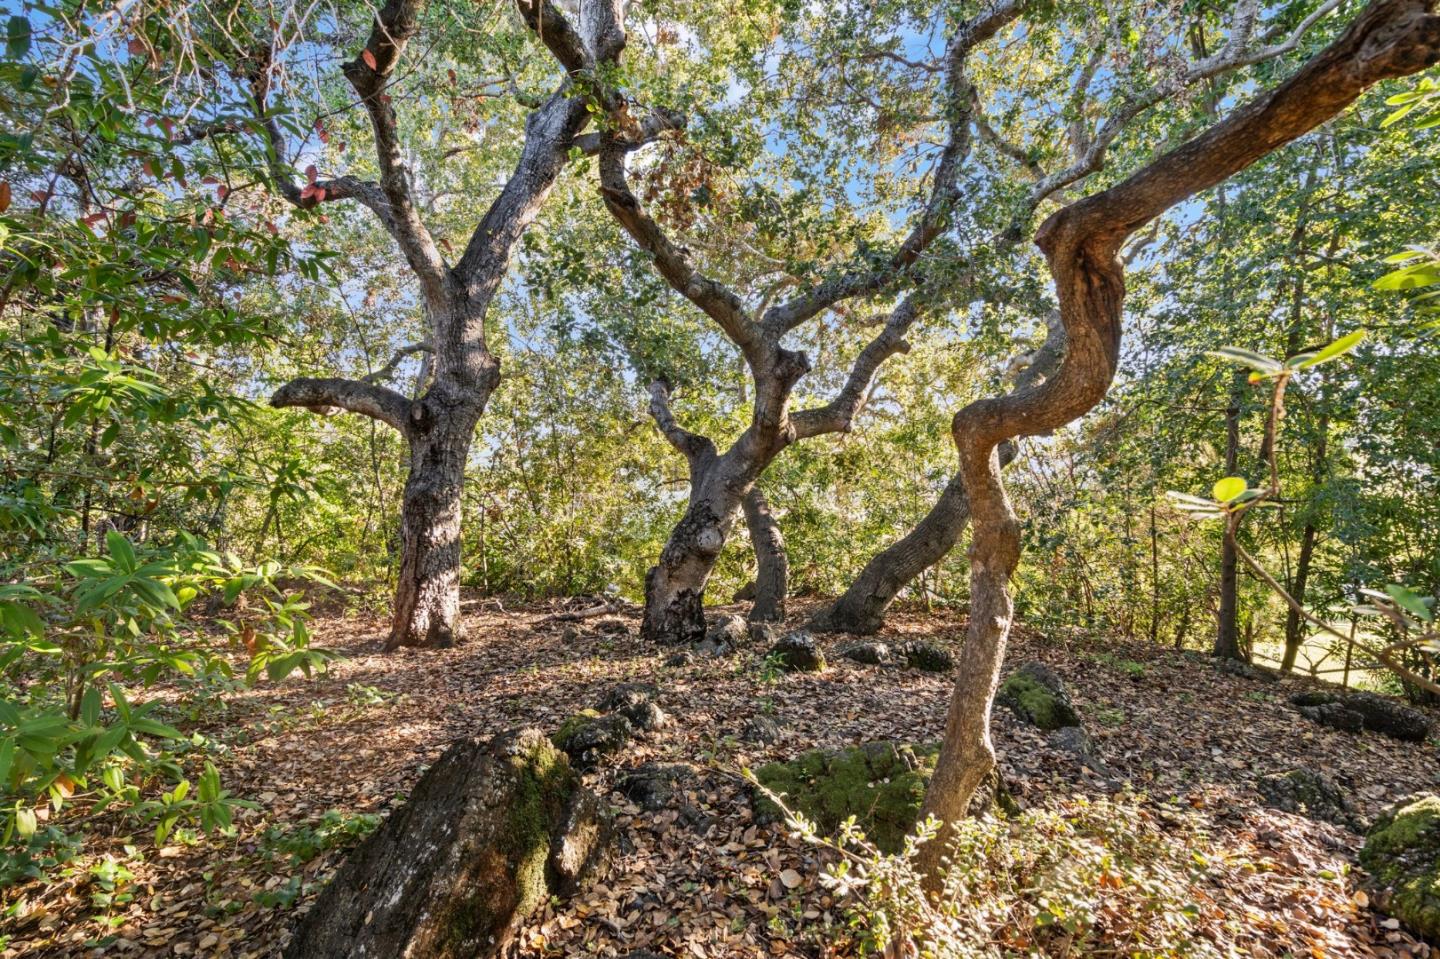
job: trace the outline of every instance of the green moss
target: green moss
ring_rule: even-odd
[[[757,778],[767,788],[783,797],[785,804],[814,822],[824,832],[834,832],[844,820],[854,815],[868,837],[884,851],[897,851],[917,820],[926,787],[939,749],[879,742],[834,752],[811,750],[786,763],[772,763],[756,771]],[[762,795],[757,801],[764,815],[777,816],[780,810]]]
[[[1432,940],[1440,937],[1440,796],[1424,795],[1400,803],[1386,811],[1371,828],[1359,857],[1362,864],[1391,895],[1386,908],[1412,930]]]
[[[1016,673],[1005,680],[1000,688],[998,698],[1020,712],[1025,719],[1041,729],[1052,730],[1078,724],[1078,717],[1053,691],[1030,676],[1023,673]]]
[[[538,736],[518,739],[519,750],[506,758],[515,782],[513,801],[504,810],[505,821],[498,832],[503,865],[513,869],[515,900],[482,902],[474,898],[450,917],[447,924],[451,946],[464,950],[497,934],[502,925],[528,917],[547,903],[554,881],[549,864],[553,836],[562,823],[567,802],[580,781],[564,757],[550,740]]]
[[[551,736],[551,740],[557,747],[564,749],[567,742],[577,733],[602,715],[594,709],[585,709],[563,721],[558,730]]]

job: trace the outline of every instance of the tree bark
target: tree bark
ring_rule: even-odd
[[[849,588],[832,604],[819,612],[812,621],[812,629],[869,635],[879,631],[889,608],[900,591],[948,555],[959,541],[970,518],[970,510],[961,475],[957,473],[948,483],[934,506],[907,535],[871,559]],[[1064,353],[1064,329],[1057,314],[1047,319],[1048,331],[1044,344],[1029,357],[1029,362],[1016,378],[1016,390],[1022,390],[1037,385],[1053,374]],[[1017,454],[1016,444],[1006,442],[999,447],[1000,467],[1008,466]]]
[[[971,611],[942,746],[921,813],[943,823],[935,840],[921,847],[919,864],[928,893],[940,892],[954,824],[964,816],[975,789],[996,764],[989,731],[991,709],[1013,614],[1008,583],[1020,557],[1020,530],[1002,484],[996,448],[1007,439],[1056,429],[1091,410],[1105,395],[1118,367],[1125,286],[1119,248],[1138,228],[1195,193],[1210,188],[1340,113],[1374,82],[1416,72],[1440,60],[1440,17],[1429,15],[1434,0],[1380,0],[1364,9],[1341,35],[1282,84],[1241,107],[1197,137],[1159,157],[1113,187],[1070,204],[1047,218],[1035,237],[1051,271],[1067,338],[1067,354],[1056,376],[1038,388],[974,402],[957,413],[951,428],[972,513]]]
[[[1291,585],[1291,594],[1298,604],[1304,606],[1318,532],[1313,517],[1307,517],[1303,530],[1294,579]],[[1297,609],[1288,608],[1285,628],[1285,645],[1281,667],[1284,672],[1292,672],[1305,637],[1305,624]],[[1318,485],[1324,479],[1328,442],[1329,416],[1321,416],[1319,420],[1320,435],[1314,451],[1312,478]]]
[[[1215,657],[1236,660],[1243,660],[1239,639],[1238,616],[1238,558],[1234,541],[1228,536],[1222,540],[1216,639],[1212,651]],[[1237,374],[1226,413],[1226,436],[1225,467],[1227,476],[1234,475],[1238,465],[1240,406],[1240,391],[1243,387],[1243,375]]]
[[[479,410],[454,413],[427,433],[411,438],[411,465],[402,500],[401,555],[390,635],[385,648],[390,651],[402,646],[448,648],[463,638],[459,617],[459,588],[461,577],[461,500],[466,462]]]
[[[752,622],[781,622],[785,619],[789,565],[782,532],[759,485],[753,486],[742,502],[742,506],[757,566],[756,593],[747,619]]]

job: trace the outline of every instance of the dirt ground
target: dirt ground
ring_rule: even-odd
[[[615,764],[587,777],[618,811],[621,850],[607,876],[576,899],[546,909],[519,937],[522,956],[619,956],[641,947],[675,957],[828,956],[844,911],[816,881],[822,855],[774,826],[756,826],[740,770],[816,747],[840,747],[867,740],[936,741],[943,724],[950,679],[909,669],[862,666],[836,657],[822,674],[774,676],[763,669],[757,650],[672,668],[661,665],[674,650],[641,643],[636,613],[622,613],[628,634],[601,634],[590,620],[567,639],[565,624],[541,622],[560,605],[512,608],[472,598],[464,606],[469,640],[454,650],[381,654],[382,622],[333,616],[316,619],[315,641],[348,657],[318,681],[300,678],[238,694],[200,716],[199,729],[230,746],[222,770],[227,787],[262,807],[241,817],[235,839],[192,837],[155,850],[144,836],[114,836],[107,850],[118,856],[128,838],[145,858],[130,864],[132,901],[107,910],[95,906],[92,857],[76,862],[65,880],[12,893],[0,931],[10,936],[0,956],[276,956],[344,849],[331,849],[299,865],[264,837],[318,821],[324,812],[380,813],[405,794],[450,740],[528,724],[550,731],[619,681],[657,681],[669,726],[637,739]],[[1263,807],[1253,785],[1258,777],[1302,766],[1322,769],[1347,788],[1364,816],[1440,781],[1435,746],[1330,731],[1300,718],[1285,700],[1304,680],[1274,684],[1231,676],[1168,650],[1083,636],[1043,636],[1021,628],[1006,661],[1043,660],[1064,676],[1107,765],[1152,803],[1182,803],[1202,819],[1215,847],[1238,864],[1211,892],[1200,934],[1242,956],[1428,956],[1430,952],[1357,903],[1358,879],[1348,871],[1360,838],[1344,830]],[[1108,793],[1113,785],[1000,708],[994,721],[1003,774],[1022,805],[1055,795]],[[648,814],[611,789],[625,770],[652,761],[693,763],[700,771],[678,807]],[[950,614],[895,615],[887,631],[957,649],[963,624]],[[735,734],[757,714],[778,721],[782,739],[770,747],[745,744]],[[802,877],[792,889],[777,878],[788,869]],[[829,651],[846,638],[820,636]]]

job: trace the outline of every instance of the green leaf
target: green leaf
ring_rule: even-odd
[[[1433,615],[1429,606],[1420,595],[1398,584],[1392,584],[1385,587],[1386,594],[1398,605],[1422,621],[1427,623],[1432,621]]]
[[[1302,354],[1291,359],[1288,364],[1293,369],[1300,369],[1311,368],[1339,357],[1353,350],[1365,338],[1366,330],[1360,329],[1352,332],[1334,341],[1317,352],[1310,354]]]
[[[1232,476],[1217,481],[1212,488],[1212,494],[1215,501],[1221,503],[1229,503],[1246,492],[1249,483],[1242,477]]]
[[[24,16],[10,16],[7,28],[7,43],[6,47],[7,57],[12,60],[18,60],[24,57],[29,51],[31,46],[32,34],[30,23]]]
[[[1246,366],[1268,375],[1280,372],[1284,368],[1280,362],[1265,355],[1241,348],[1230,346],[1225,346],[1208,352],[1208,355]]]

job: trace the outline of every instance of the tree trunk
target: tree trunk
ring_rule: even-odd
[[[1217,657],[1236,660],[1244,659],[1240,648],[1238,624],[1238,557],[1234,541],[1229,535],[1222,541],[1217,632],[1212,654]],[[1239,390],[1243,388],[1243,374],[1237,374],[1226,413],[1227,436],[1225,458],[1226,476],[1234,475],[1238,463],[1240,404]]]
[[[937,502],[911,532],[873,558],[841,597],[815,616],[812,628],[866,635],[878,632],[890,605],[902,589],[946,557],[958,542],[970,518],[970,510],[961,476],[958,472],[946,486]],[[1043,345],[1031,355],[1029,364],[1015,379],[1015,390],[1030,389],[1052,375],[1064,352],[1065,336],[1058,314],[1047,319],[1048,333]],[[1003,469],[1015,459],[1019,449],[1015,443],[1005,442],[999,448],[999,463]]]
[[[430,429],[411,436],[411,469],[404,488],[401,531],[402,553],[390,635],[385,647],[388,651],[403,646],[447,648],[463,638],[459,619],[461,566],[461,502],[465,465],[480,410],[459,410],[440,416]]]
[[[958,542],[970,518],[970,511],[961,479],[958,473],[947,485],[935,505],[908,534],[871,559],[850,586],[834,603],[817,614],[812,624],[816,629],[866,635],[876,633],[883,625],[885,615],[898,593],[927,569],[944,559]]]
[[[725,542],[742,498],[727,491],[722,483],[713,485],[702,478],[685,514],[670,535],[657,564],[648,571],[645,586],[645,606],[640,633],[645,640],[667,644],[695,643],[703,639],[705,632],[703,597],[706,583]]]
[[[779,622],[785,619],[788,575],[788,560],[781,530],[758,484],[745,497],[742,505],[757,565],[756,591],[748,619],[752,622]]]
[[[1302,534],[1295,575],[1291,588],[1291,594],[1297,603],[1304,606],[1308,583],[1318,531],[1313,518],[1307,518]],[[1282,671],[1288,672],[1293,669],[1305,636],[1304,622],[1296,609],[1292,607],[1287,610],[1285,633],[1285,646],[1282,663]],[[1314,453],[1312,478],[1317,485],[1324,480],[1328,442],[1329,416],[1320,416],[1319,425],[1320,434]]]

